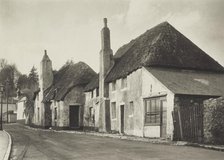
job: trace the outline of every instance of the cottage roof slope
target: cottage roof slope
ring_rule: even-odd
[[[76,63],[69,63],[65,65],[58,71],[54,74],[54,77],[53,84],[48,88],[44,91],[44,96],[45,94],[43,101],[46,102],[54,99],[55,100],[60,101],[58,100],[63,100],[64,98],[67,94],[73,87],[78,86],[87,85],[92,79],[92,77],[96,76],[96,74],[94,70],[85,63],[83,62],[80,62]]]
[[[175,94],[194,95],[215,96],[223,96],[224,94],[224,89],[223,85],[224,79],[224,73],[218,73],[207,71],[186,70],[180,69],[171,69],[155,67],[145,67],[148,71],[164,85],[171,91]]]
[[[95,75],[97,76],[94,76],[90,82],[90,83],[87,84],[84,90],[86,91],[84,92],[87,92],[99,87],[99,74]]]
[[[110,82],[116,79],[121,78],[126,76],[135,70],[144,66],[155,66],[162,67],[177,68],[199,70],[203,70],[219,72],[223,72],[224,68],[217,62],[208,55],[183,35],[167,22],[164,22],[154,27],[130,42],[119,49],[114,56],[115,63],[113,67],[109,73],[106,78],[106,82]]]

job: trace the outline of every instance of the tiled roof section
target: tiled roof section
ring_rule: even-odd
[[[217,96],[221,96],[224,95],[224,88],[223,84],[224,80],[224,73],[217,73],[206,71],[202,71],[174,69],[159,68],[153,67],[145,67],[150,73],[164,85],[171,91],[176,94],[195,95]]]
[[[114,57],[115,58],[115,62],[114,66],[107,76],[106,78],[106,82],[110,82],[116,79],[121,78],[126,76],[135,70],[143,66],[156,66],[174,68],[190,69],[201,70],[213,71],[218,72],[223,72],[224,68],[208,55],[178,31],[167,22],[164,22],[147,31],[146,32],[122,47],[117,51]]]
[[[84,90],[86,91],[84,92],[87,92],[99,87],[99,74],[98,74],[94,77],[93,77],[89,84],[86,86]]]
[[[54,78],[53,85],[45,90],[44,93],[44,97],[43,102],[48,102],[53,99],[57,101],[63,100],[64,98],[71,89],[76,86],[84,86],[88,84],[92,79],[92,78],[96,76],[96,74],[88,65],[83,62],[79,62],[75,64],[72,63],[64,65],[59,71],[54,74]]]

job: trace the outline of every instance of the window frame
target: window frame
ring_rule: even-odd
[[[89,107],[89,117],[91,122],[94,122],[95,120],[95,112],[93,107]]]
[[[126,89],[127,87],[127,77],[125,77],[121,79],[121,89]]]
[[[116,91],[116,81],[114,81],[110,84],[112,84],[112,91]]]
[[[129,110],[128,115],[129,117],[133,117],[134,113],[134,103],[135,102],[131,101],[129,103]],[[132,105],[131,106],[131,104],[132,104]]]
[[[117,119],[117,112],[116,114],[117,111],[116,102],[111,102],[111,118],[112,120]]]
[[[162,116],[161,118],[163,110],[163,109],[161,105],[162,101],[166,100],[166,97],[152,97],[150,98],[145,98],[144,101],[144,107],[145,111],[144,114],[144,125],[147,126],[161,126]],[[148,108],[149,110],[147,113]],[[150,106],[147,105],[150,104]]]
[[[58,114],[57,107],[55,107],[54,112],[54,120],[58,120],[57,119]]]

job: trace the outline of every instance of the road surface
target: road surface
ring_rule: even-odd
[[[27,128],[22,125],[15,124],[5,125],[3,128],[11,134],[13,141],[13,146],[11,156],[11,160],[23,160],[71,160],[75,159],[82,160],[224,160],[224,152],[210,150],[199,148],[184,146],[176,146],[157,144],[153,144],[145,142],[140,142],[124,140],[102,137],[76,134],[72,133],[65,133],[49,131],[37,130]]]

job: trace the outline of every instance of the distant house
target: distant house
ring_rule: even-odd
[[[71,63],[65,64],[60,70],[53,73],[52,68],[52,63],[48,56],[46,52],[41,62],[40,83],[40,91],[35,94],[35,101],[34,110],[33,125],[46,128],[52,127],[65,129],[69,128],[73,128],[77,129],[83,127],[83,112],[85,100],[84,92],[84,88],[96,74],[88,65],[82,62],[75,63],[75,64]]]
[[[30,125],[33,115],[33,106],[34,108],[33,100],[34,94],[32,90],[27,88],[26,88],[17,91],[17,95],[16,100],[17,100],[16,104],[17,108],[16,112],[17,114],[17,122],[20,123]]]
[[[17,119],[17,115],[18,114],[14,113],[14,111],[10,110],[10,112],[9,110],[7,114],[7,112],[3,113],[3,122],[7,122],[7,115],[8,117],[8,123],[15,123]]]
[[[3,109],[3,115],[6,115],[5,117],[3,116],[3,121],[7,122],[7,110],[9,114],[9,112],[12,113],[10,112],[16,113],[17,109],[16,107],[16,103],[17,101],[11,97],[9,97],[8,99],[8,103],[7,105],[7,101],[5,97],[3,100],[3,103],[2,108],[3,106],[2,111]],[[1,114],[1,109],[0,112]],[[8,105],[8,109],[7,108]]]
[[[19,98],[17,104],[17,122],[24,123],[25,123],[26,118],[25,111],[26,105],[27,97],[24,96],[24,97]]]
[[[104,132],[116,132],[124,134],[145,137],[158,137],[175,140],[181,140],[200,141],[203,137],[203,100],[224,95],[224,68],[173,27],[167,22],[162,23],[154,27],[122,47],[113,55],[110,45],[110,32],[107,26],[107,20],[104,18],[104,27],[101,32],[102,42],[102,48],[100,52],[100,73],[85,87],[85,93],[86,97],[84,113],[84,127],[91,128]]]

